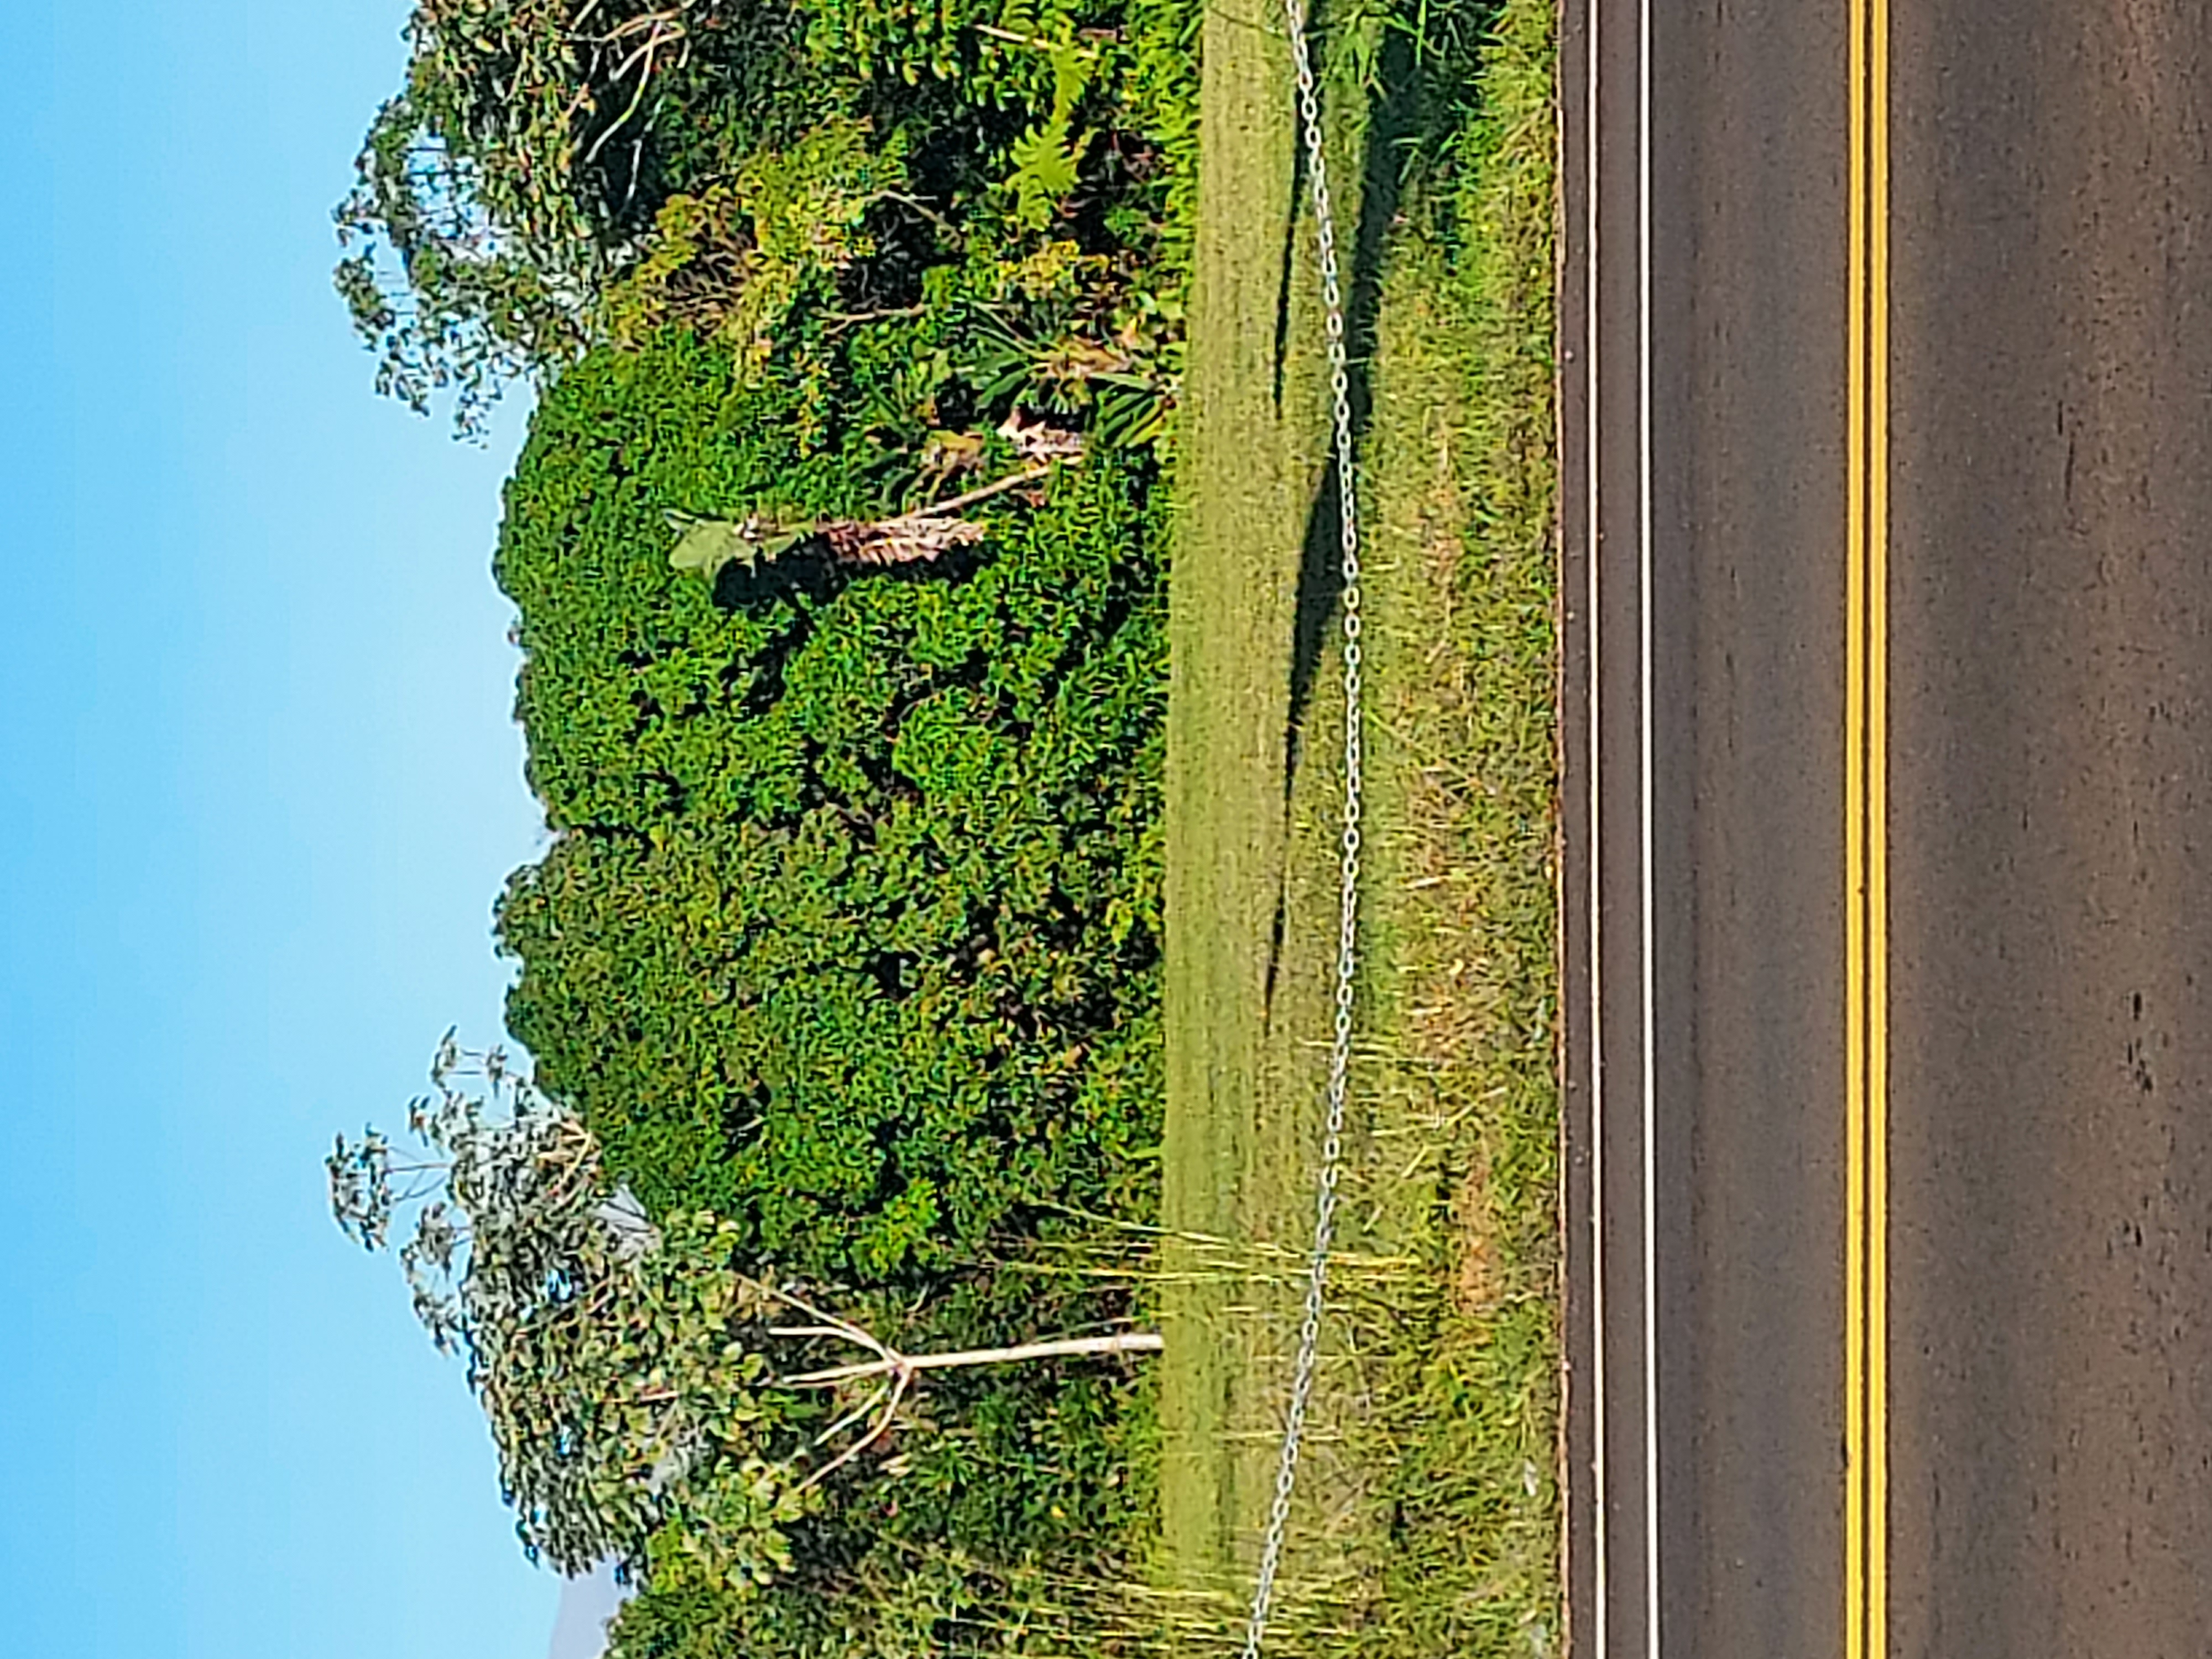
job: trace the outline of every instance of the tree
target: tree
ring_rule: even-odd
[[[723,104],[767,103],[796,56],[796,24],[772,3],[706,7],[701,0],[417,0],[404,33],[410,51],[404,87],[379,110],[356,161],[356,185],[335,210],[343,257],[335,280],[361,334],[379,355],[378,389],[425,413],[434,396],[452,393],[458,428],[476,434],[506,382],[558,368],[592,338],[602,287],[659,206],[675,153],[716,147],[718,134],[702,135],[687,90],[702,76],[716,84]]]
[[[830,339],[828,393],[783,366],[734,387],[732,350],[684,337],[591,354],[541,400],[506,501],[495,575],[520,610],[518,707],[554,844],[512,879],[497,915],[502,946],[523,965],[507,1006],[507,1027],[534,1057],[538,1080],[598,1133],[610,1169],[656,1213],[703,1206],[744,1227],[750,1256],[848,1290],[908,1289],[1012,1239],[1060,1228],[1066,1212],[1148,1213],[1158,1137],[1158,752],[1165,678],[1161,573],[1170,518],[1146,457],[1103,452],[1026,480],[1045,500],[1017,507],[1017,489],[963,509],[939,496],[1025,471],[1026,444],[1073,443],[1034,423],[1007,432],[930,372],[962,344],[951,319],[925,316],[857,325]],[[934,510],[985,526],[976,546],[882,571],[833,561],[829,526],[851,526],[855,553],[891,544],[889,520]],[[826,405],[837,421],[810,450],[799,428]],[[729,555],[714,584],[671,565],[674,551],[701,569]],[[770,557],[785,537],[811,532],[818,544]]]
[[[500,1050],[470,1055],[447,1034],[430,1068],[434,1093],[410,1104],[408,1126],[422,1155],[403,1156],[373,1127],[356,1143],[340,1137],[326,1163],[336,1220],[368,1250],[386,1249],[400,1211],[414,1208],[414,1231],[398,1252],[417,1315],[440,1350],[463,1353],[500,1455],[502,1489],[527,1554],[574,1575],[610,1557],[628,1570],[644,1562],[647,1540],[675,1543],[706,1581],[733,1589],[763,1583],[791,1565],[785,1530],[820,1498],[826,1480],[884,1436],[926,1373],[944,1369],[1158,1349],[1157,1335],[1124,1334],[909,1357],[763,1270],[742,1273],[732,1262],[739,1230],[703,1212],[649,1219],[607,1181],[590,1130],[512,1071]],[[817,1352],[823,1341],[857,1347],[866,1358],[779,1375],[769,1354]]]

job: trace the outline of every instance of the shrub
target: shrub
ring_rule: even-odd
[[[1157,282],[1177,281],[1194,204],[1197,9],[1180,0],[955,0],[922,9],[852,0],[796,9],[779,0],[416,0],[405,30],[410,53],[404,85],[377,112],[356,161],[356,185],[335,211],[343,250],[336,283],[378,362],[377,386],[420,412],[449,393],[460,431],[477,433],[504,385],[520,377],[548,381],[594,343],[715,306],[725,289],[742,329],[772,328],[793,283],[810,271],[857,263],[842,286],[862,296],[909,284],[916,265],[963,258],[968,244],[1019,255],[1065,235],[1159,266]],[[915,159],[906,212],[867,226],[848,216],[827,260],[772,246],[780,229],[856,210],[906,155]],[[869,133],[876,167],[857,168],[838,134]],[[746,299],[732,273],[748,264],[769,290]]]
[[[1147,1188],[1158,1117],[1157,991],[1164,513],[1149,504],[1147,462],[1111,452],[1058,472],[1036,504],[994,501],[982,543],[939,564],[860,574],[798,556],[708,586],[671,570],[668,512],[737,517],[771,501],[817,517],[881,513],[911,474],[899,459],[922,426],[914,366],[948,356],[941,323],[925,319],[855,328],[825,343],[817,361],[835,393],[786,374],[737,382],[727,350],[682,337],[587,357],[547,395],[508,492],[496,572],[522,611],[520,714],[555,846],[511,880],[497,925],[521,969],[507,1012],[547,1091],[580,1111],[648,1209],[708,1206],[739,1224],[748,1249],[798,1271],[871,1284],[945,1263],[1056,1205],[1121,1209]]]
[[[933,1381],[914,1418],[878,1455],[842,1472],[836,1498],[789,1528],[793,1568],[764,1587],[728,1591],[708,1585],[672,1549],[652,1560],[646,1585],[614,1625],[609,1659],[892,1659],[892,1656],[1124,1651],[1103,1639],[1098,1606],[1136,1571],[1128,1545],[1152,1519],[1149,1413],[1131,1408],[1134,1384],[1124,1366],[1087,1365],[947,1375]],[[1102,1311],[1097,1297],[1073,1296],[1062,1283],[1005,1273],[969,1276],[933,1301],[927,1323],[963,1341],[1010,1340],[1078,1310]]]
[[[335,276],[359,333],[378,355],[377,388],[422,413],[438,393],[453,393],[459,428],[476,433],[506,381],[560,368],[592,342],[601,285],[678,183],[717,170],[757,145],[787,138],[818,114],[799,21],[779,0],[713,6],[686,0],[417,0],[404,31],[410,52],[404,87],[377,112],[356,161],[356,185],[335,211],[343,257]]]

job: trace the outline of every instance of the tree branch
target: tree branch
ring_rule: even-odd
[[[942,515],[1017,488],[1047,474],[1054,463],[1049,459],[1033,463],[1025,469],[963,494],[900,516],[912,518],[927,518]]]
[[[1042,1358],[1164,1351],[1164,1337],[1154,1333],[1125,1333],[1105,1336],[1059,1340],[997,1348],[943,1352],[909,1357],[890,1352],[881,1358],[779,1378],[781,1385],[795,1388],[830,1387],[868,1376],[1022,1362]]]

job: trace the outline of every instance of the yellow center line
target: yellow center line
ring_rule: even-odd
[[[1887,0],[1850,0],[1847,330],[1845,773],[1846,1013],[1844,1652],[1847,1659],[1884,1659],[1887,1650],[1887,748],[1888,37]]]

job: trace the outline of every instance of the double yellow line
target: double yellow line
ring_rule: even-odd
[[[1887,0],[1850,0],[1847,521],[1846,781],[1846,1052],[1845,1659],[1884,1659],[1887,1650],[1887,586],[1888,15]]]

